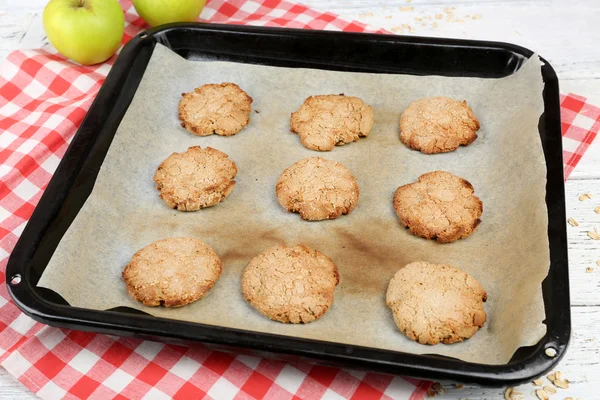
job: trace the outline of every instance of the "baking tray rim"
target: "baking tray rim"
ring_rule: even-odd
[[[543,59],[544,91],[544,110],[540,129],[553,132],[545,140],[550,140],[556,160],[547,161],[547,201],[549,217],[549,240],[553,231],[562,247],[556,257],[551,256],[549,275],[558,285],[552,297],[544,289],[544,302],[558,307],[559,316],[547,329],[547,333],[527,357],[501,365],[478,364],[435,355],[420,355],[373,348],[234,329],[163,318],[112,311],[100,311],[67,306],[52,302],[40,296],[30,278],[31,270],[30,262],[42,238],[64,204],[65,196],[56,196],[59,188],[70,194],[76,179],[82,174],[83,155],[75,153],[86,150],[78,147],[81,132],[87,130],[91,115],[100,106],[105,94],[118,89],[118,85],[148,41],[160,42],[161,36],[173,30],[188,29],[192,30],[267,35],[286,35],[297,38],[308,36],[323,38],[350,38],[420,45],[488,48],[504,50],[529,58],[534,54],[531,50],[510,43],[439,38],[409,37],[363,33],[329,32],[282,28],[270,28],[198,23],[178,23],[156,28],[135,36],[123,49],[70,145],[24,231],[11,254],[6,271],[6,283],[12,299],[23,312],[38,321],[51,325],[115,334],[140,335],[197,341],[278,353],[291,354],[385,372],[428,378],[449,379],[493,385],[504,385],[527,381],[546,372],[558,363],[564,354],[570,338],[570,316],[568,284],[568,266],[565,217],[561,223],[550,220],[550,214],[565,215],[564,187],[557,75],[549,63]],[[79,170],[70,172],[70,186],[66,189],[64,182],[56,183],[75,161],[79,162]],[[58,198],[60,206],[53,205],[56,212],[48,218],[43,218],[44,207]],[[560,176],[561,187],[552,189],[557,204],[548,202],[550,184],[557,185]],[[556,356],[550,358],[545,351],[550,347],[556,350]],[[108,105],[113,108],[103,114],[111,114],[118,105],[116,101]],[[12,276],[21,276],[21,283],[11,283]],[[555,303],[559,296],[567,301]],[[560,160],[560,172],[556,167]],[[100,128],[98,135],[106,129]]]

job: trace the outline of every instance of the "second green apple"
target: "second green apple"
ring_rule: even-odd
[[[140,16],[152,27],[168,23],[174,22],[195,21],[198,17],[205,6],[206,0],[133,0],[133,5]]]

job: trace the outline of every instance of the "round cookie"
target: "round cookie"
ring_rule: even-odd
[[[409,338],[422,344],[436,345],[440,342],[449,344],[462,341],[471,337],[483,326],[486,320],[486,315],[483,304],[487,299],[487,294],[477,280],[466,273],[454,267],[447,265],[437,265],[424,262],[413,262],[400,269],[391,280],[388,287],[386,297],[386,304],[392,309],[394,320],[398,328]]]
[[[276,186],[276,194],[280,204],[289,212],[299,212],[302,219],[312,221],[337,218],[341,215],[350,213],[355,207],[359,198],[359,190],[356,180],[348,169],[338,162],[318,157],[311,157],[299,161],[289,167],[279,176]]]
[[[218,257],[210,247],[198,239],[186,237],[159,240],[141,249],[134,254],[130,262],[125,268],[122,274],[128,293],[136,300],[147,306],[179,307],[201,299],[213,286],[218,279],[222,271],[222,264]]]
[[[255,309],[270,319],[285,323],[308,323],[318,319],[325,314],[334,302],[334,291],[339,281],[338,269],[331,259],[320,252],[303,245],[288,247],[284,245],[277,245],[266,250],[252,259],[244,271],[242,278],[242,291],[245,298]]]
[[[232,83],[223,83],[219,84],[206,84],[193,90],[193,92],[183,93],[179,105],[179,117],[182,121],[181,126],[197,136],[206,136],[214,134],[225,136],[230,136],[237,133],[248,124],[253,99],[237,85]]]
[[[417,182],[400,186],[394,194],[394,208],[402,224],[410,230],[414,235],[429,239],[436,239],[441,243],[452,242],[471,235],[476,228],[480,224],[483,207],[481,200],[475,196],[473,186],[464,179],[445,171],[433,171],[420,176]]]
[[[181,211],[193,211],[212,206],[224,200],[233,190],[237,168],[234,162],[229,159],[227,154],[209,147],[203,149],[199,146],[193,146],[183,153],[174,153],[161,163],[154,176],[154,180],[160,192],[160,196],[169,207]]]
[[[307,149],[322,151],[330,151],[335,147],[356,141],[361,137],[368,136],[372,127],[374,118],[373,109],[359,98],[341,95],[322,95],[308,97],[298,111],[292,113],[290,123],[291,131],[300,135],[301,142]]]
[[[472,110],[465,101],[460,101],[444,97],[431,97],[418,100],[410,104],[403,112],[400,119],[400,140],[409,147],[427,154],[439,153],[452,151],[463,145],[467,145],[473,142],[477,137],[476,133],[479,129],[480,125]]]

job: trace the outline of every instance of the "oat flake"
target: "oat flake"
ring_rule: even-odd
[[[539,389],[535,391],[535,395],[541,400],[549,400],[549,396],[543,389]]]

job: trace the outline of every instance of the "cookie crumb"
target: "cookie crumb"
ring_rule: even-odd
[[[540,378],[537,379],[532,382],[533,385],[538,386],[542,386],[543,384],[543,380]]]
[[[575,219],[571,218],[570,217],[567,221],[571,226],[575,227],[579,226],[579,224]]]
[[[457,389],[461,389],[465,387],[464,386],[463,384],[455,384],[455,388]]]
[[[591,239],[596,240],[600,240],[600,233],[599,233],[597,228],[593,228],[595,229],[592,231],[588,231],[587,234]]]
[[[591,273],[595,270],[591,267],[587,267],[586,269],[586,273]]]
[[[428,390],[427,393],[427,397],[432,398],[436,396],[437,395],[441,395],[445,394],[445,391],[443,387],[439,382],[435,382]]]
[[[549,396],[543,389],[539,389],[534,392],[536,396],[537,396],[539,400],[549,400]]]
[[[580,202],[581,200],[582,202],[593,198],[593,196],[592,195],[588,193],[586,193],[582,194],[579,198]]]

